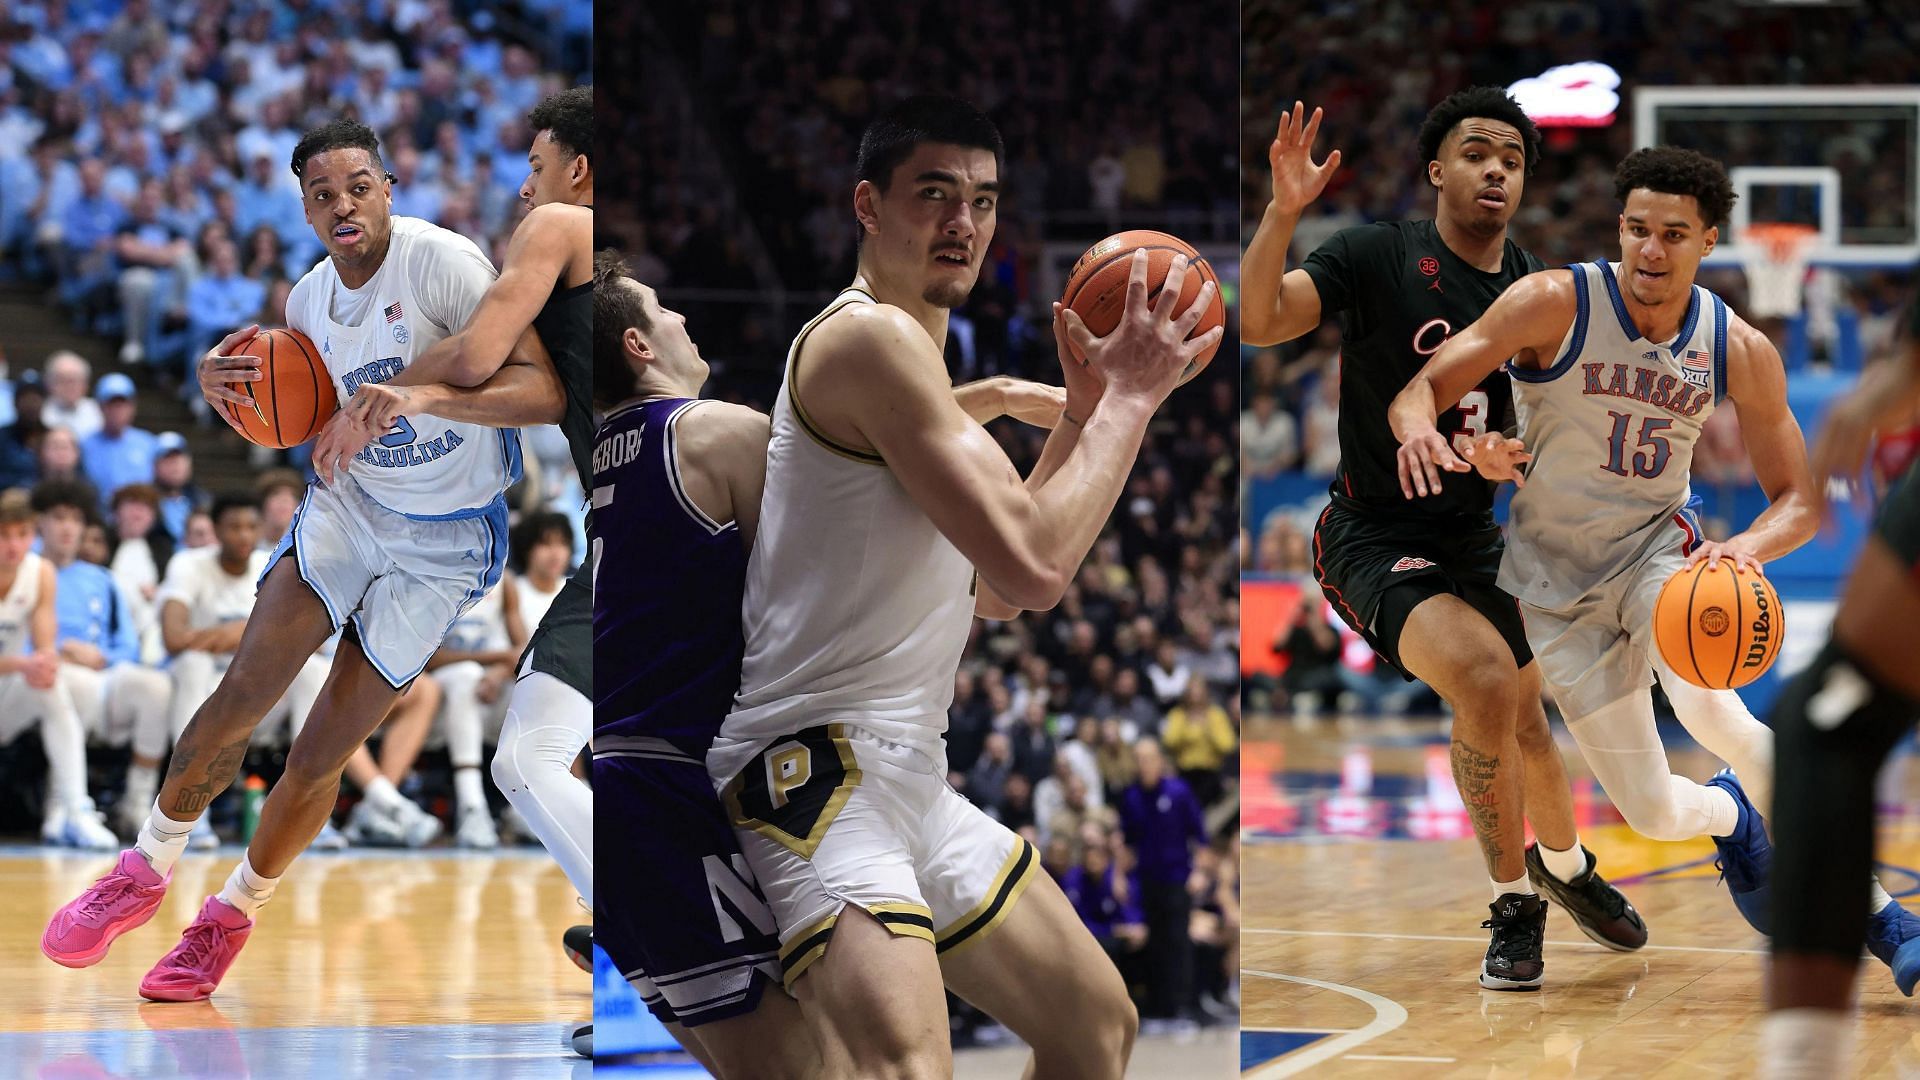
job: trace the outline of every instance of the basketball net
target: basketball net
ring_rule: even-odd
[[[1749,252],[1745,265],[1749,293],[1746,315],[1762,318],[1788,318],[1801,314],[1803,286],[1807,277],[1808,254],[1819,231],[1813,226],[1789,223],[1755,223],[1745,229],[1740,239]]]

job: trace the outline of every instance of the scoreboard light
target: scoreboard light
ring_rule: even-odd
[[[1550,68],[1541,75],[1520,80],[1509,86],[1508,92],[1539,128],[1570,127],[1604,127],[1613,124],[1619,103],[1620,76],[1613,68],[1601,62],[1587,61]]]

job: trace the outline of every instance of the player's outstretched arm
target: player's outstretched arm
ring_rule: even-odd
[[[1219,330],[1185,341],[1213,296],[1209,284],[1186,312],[1174,312],[1185,263],[1177,261],[1157,304],[1148,303],[1144,252],[1132,262],[1125,313],[1113,334],[1097,339],[1069,312],[1070,331],[1106,380],[1106,391],[1087,420],[1073,452],[1037,490],[1029,490],[997,443],[954,402],[941,356],[924,330],[901,310],[885,305],[855,308],[817,330],[813,362],[819,366],[814,412],[824,403],[882,457],[917,505],[974,565],[984,581],[1009,604],[1046,609],[1058,601],[1117,500],[1151,417],[1192,357],[1218,341]]]
[[[1003,415],[1030,425],[1051,429],[1057,424],[1066,402],[1066,389],[1037,382],[1005,376],[993,376],[954,387],[953,393],[961,408],[977,423],[985,424]]]
[[[392,381],[398,385],[446,384],[462,387],[479,387],[508,361],[511,343],[518,341],[543,308],[577,252],[591,250],[591,213],[579,207],[555,203],[533,208],[518,225],[510,240],[501,274],[487,290],[466,326],[431,346]]]
[[[1760,564],[1782,556],[1810,540],[1819,529],[1820,498],[1808,460],[1803,434],[1788,404],[1784,364],[1767,336],[1735,316],[1729,333],[1727,363],[1727,393],[1738,411],[1743,439],[1757,478],[1770,503],[1746,530],[1721,542],[1702,543],[1692,552],[1688,563],[1725,558],[1758,572]]]
[[[1907,341],[1902,350],[1888,360],[1869,366],[1853,389],[1829,409],[1823,422],[1810,459],[1815,480],[1816,509],[1825,516],[1823,484],[1834,478],[1850,484],[1858,480],[1876,434],[1895,428],[1920,408],[1920,336]]]
[[[1409,498],[1440,493],[1440,471],[1465,472],[1472,467],[1458,456],[1436,427],[1440,410],[1455,407],[1463,396],[1510,359],[1529,365],[1537,355],[1552,361],[1551,352],[1565,336],[1575,317],[1576,303],[1572,270],[1554,270],[1531,274],[1508,288],[1479,319],[1449,338],[1395,398],[1389,408],[1389,423],[1401,445],[1397,460],[1403,494]]]
[[[1284,262],[1303,209],[1322,193],[1340,161],[1340,150],[1332,150],[1321,164],[1313,164],[1311,151],[1323,113],[1317,107],[1307,119],[1303,103],[1296,101],[1290,111],[1283,113],[1269,151],[1273,194],[1242,261],[1241,337],[1244,343],[1260,347],[1295,339],[1319,324],[1322,312],[1318,290],[1305,270],[1286,271]]]

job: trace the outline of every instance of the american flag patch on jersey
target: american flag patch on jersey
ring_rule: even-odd
[[[1690,349],[1683,352],[1681,359],[1683,367],[1690,370],[1705,371],[1710,370],[1712,365],[1711,355],[1706,351],[1694,349]]]
[[[395,302],[384,309],[385,320],[390,323],[395,322],[402,318],[403,314],[402,306],[400,302]]]

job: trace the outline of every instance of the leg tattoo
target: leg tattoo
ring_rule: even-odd
[[[1497,835],[1499,827],[1499,810],[1494,784],[1494,777],[1500,765],[1498,756],[1484,754],[1456,738],[1452,745],[1451,764],[1457,787],[1468,810],[1491,874],[1503,853]]]
[[[216,795],[227,787],[237,773],[243,761],[251,733],[219,749],[207,765],[205,779],[200,783],[184,787],[174,805],[174,813],[196,814],[204,811]],[[170,772],[176,773],[184,771],[177,765]]]

